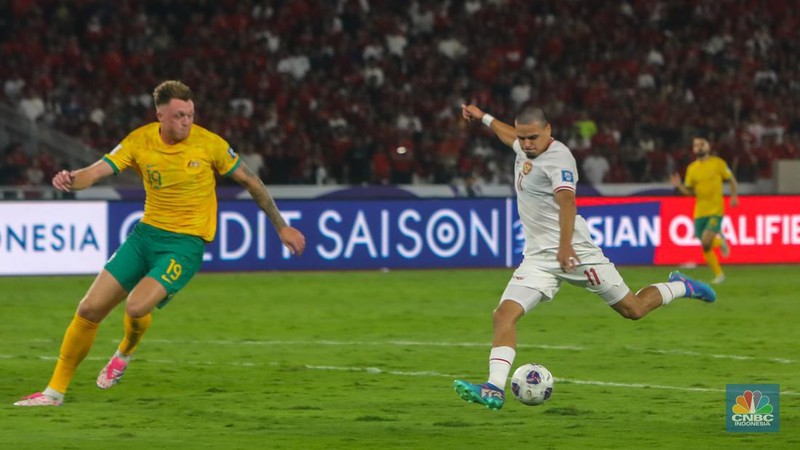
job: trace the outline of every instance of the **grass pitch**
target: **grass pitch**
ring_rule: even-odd
[[[557,378],[552,399],[541,407],[527,407],[509,398],[501,411],[491,411],[458,399],[451,386],[454,378],[485,381],[491,332],[491,313],[512,271],[506,270],[201,274],[163,310],[154,313],[154,321],[122,383],[105,392],[96,388],[93,381],[122,336],[122,308],[118,308],[102,325],[91,353],[79,368],[63,408],[22,408],[11,406],[15,400],[47,385],[64,331],[80,298],[91,283],[91,277],[0,278],[0,444],[7,449],[161,448],[178,449],[396,449],[743,448],[800,448],[800,339],[797,266],[734,266],[726,268],[729,282],[717,288],[720,299],[713,305],[683,298],[635,323],[621,318],[599,299],[566,284],[554,301],[541,305],[519,322],[519,346],[514,367],[526,362],[544,363]],[[780,433],[729,433],[725,431],[725,384],[780,383]],[[632,290],[665,278],[670,268],[620,268]],[[689,274],[709,279],[706,269],[696,269]]]

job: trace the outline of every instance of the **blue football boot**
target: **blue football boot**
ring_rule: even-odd
[[[674,271],[670,273],[668,280],[671,282],[679,281],[685,284],[686,290],[686,297],[699,299],[710,303],[716,301],[717,295],[713,288],[709,285],[703,282],[691,278],[677,271]]]
[[[503,390],[490,383],[478,384],[474,384],[461,380],[456,380],[454,383],[455,390],[460,397],[467,401],[481,404],[492,410],[498,410],[503,407],[505,395]]]

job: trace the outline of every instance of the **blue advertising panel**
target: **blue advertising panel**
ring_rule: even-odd
[[[300,258],[291,256],[279,240],[268,218],[249,200],[219,202],[217,239],[207,246],[203,271],[382,269],[397,268],[515,267],[521,262],[524,240],[514,198],[468,199],[393,199],[326,199],[278,201],[285,220],[300,229],[307,237],[307,252]],[[0,275],[95,274],[142,217],[143,201],[115,202],[5,202],[0,205]],[[578,211],[587,221],[591,237],[611,261],[618,265],[695,263],[703,256],[692,230],[692,198],[578,198]],[[800,250],[800,216],[797,197],[746,197],[723,221],[722,230],[733,249],[741,249],[732,258],[733,263],[797,263]]]
[[[610,205],[584,206],[579,208],[579,212],[587,221],[592,241],[603,249],[604,253],[613,263],[621,265],[646,264],[652,264],[656,247],[660,244],[660,203],[655,202],[647,203],[634,203]]]
[[[337,269],[486,267],[504,266],[510,261],[508,203],[505,199],[459,200],[417,200],[382,201],[278,201],[286,222],[304,232],[307,240],[307,250],[301,258],[293,257],[283,246],[265,214],[252,201],[226,201],[219,204],[217,237],[208,245],[203,270],[215,271]],[[109,204],[110,249],[115,250],[142,216],[142,204],[138,202],[117,202]]]
[[[578,212],[586,221],[593,241],[613,263],[620,265],[652,264],[655,250],[660,240],[660,220],[659,216],[660,202],[647,202],[645,203],[609,204],[586,206],[579,206]],[[511,214],[513,218],[512,265],[517,267],[521,262],[525,243],[524,236],[516,207],[516,202],[512,200],[509,204],[513,205]]]
[[[219,206],[216,240],[208,245],[203,268],[210,271],[265,270],[314,270],[337,269],[493,267],[513,267],[521,263],[524,238],[513,199],[435,200],[417,200],[309,201],[284,201],[278,203],[286,221],[301,230],[307,237],[307,251],[301,258],[293,257],[279,240],[265,214],[252,201],[222,201]],[[650,264],[659,241],[659,202],[583,206],[578,211],[587,220],[592,238],[613,262],[620,264]],[[116,249],[142,215],[141,202],[114,202],[109,204],[109,249]]]

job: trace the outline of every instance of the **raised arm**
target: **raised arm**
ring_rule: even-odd
[[[114,171],[110,164],[101,159],[87,167],[73,171],[63,170],[55,174],[52,180],[52,185],[57,189],[64,192],[68,192],[85,189],[93,185],[97,182],[106,177],[112,175]]]
[[[485,125],[489,126],[499,139],[505,144],[512,148],[514,141],[518,138],[514,127],[498,120],[489,114],[482,111],[481,109],[474,105],[470,105],[462,104],[462,117],[469,121],[473,119],[482,121]]]
[[[246,189],[259,207],[264,211],[276,230],[282,242],[288,247],[292,254],[300,255],[303,253],[306,244],[304,235],[298,230],[286,224],[275,203],[261,179],[250,170],[242,160],[239,165],[230,176]]]

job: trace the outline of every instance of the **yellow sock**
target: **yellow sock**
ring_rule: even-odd
[[[719,262],[718,258],[716,254],[713,249],[707,252],[704,252],[704,254],[707,264],[712,271],[715,277],[722,275],[722,269]]]
[[[141,340],[144,334],[150,326],[152,319],[152,314],[148,313],[147,315],[140,318],[132,318],[126,313],[124,317],[125,331],[125,335],[118,348],[119,352],[123,355],[128,355],[132,354]]]
[[[88,353],[92,345],[96,335],[99,324],[88,320],[76,314],[67,329],[61,346],[59,358],[48,386],[53,389],[61,393],[65,393],[73,377],[78,366]]]
[[[712,249],[721,247],[723,242],[723,239],[719,236],[721,235],[716,235],[712,242]]]

